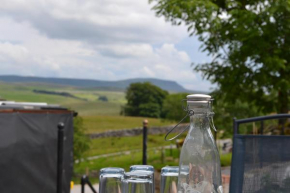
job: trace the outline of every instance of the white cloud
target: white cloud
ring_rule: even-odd
[[[187,53],[183,51],[180,51],[175,48],[174,44],[163,44],[161,48],[156,50],[157,53],[162,57],[169,57],[173,59],[174,60],[180,60],[181,62],[190,63],[190,59]]]
[[[165,41],[171,43],[175,43],[188,35],[184,27],[172,27],[170,23],[166,23],[163,18],[159,18],[155,17],[155,13],[151,10],[147,0],[142,0],[138,1],[132,0],[112,0],[108,1],[94,0],[79,1],[61,0],[63,1],[53,0],[41,1],[35,0],[17,1],[5,0],[0,5],[0,11],[19,21],[28,21],[40,31],[50,37],[65,39],[74,39],[85,40],[90,43],[111,42],[123,42],[162,43]]]
[[[146,57],[149,55],[153,54],[153,49],[151,45],[149,44],[113,44],[111,45],[105,45],[97,46],[97,49],[103,54],[110,57],[138,57],[143,58],[141,57]]]
[[[29,52],[26,47],[20,45],[16,45],[8,42],[3,42],[5,43],[0,43],[0,57],[2,61],[10,60],[14,62],[20,63],[24,63],[28,60],[29,56]]]
[[[177,27],[165,22],[163,18],[157,18],[146,0],[77,0],[73,1],[65,0],[61,1],[55,0],[3,0],[0,5],[0,74],[10,74],[80,78],[88,78],[106,80],[116,80],[140,77],[152,77],[177,81],[188,88],[198,90],[206,90],[209,86],[208,82],[202,82],[199,76],[195,75],[190,67],[191,59],[188,49],[186,51],[176,45],[189,36],[184,27]]]
[[[144,71],[144,74],[150,77],[155,77],[155,73],[146,66],[144,66],[142,70],[143,73]]]

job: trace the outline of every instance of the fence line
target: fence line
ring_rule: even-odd
[[[97,133],[93,133],[87,135],[92,139],[108,137],[121,137],[134,136],[141,135],[142,133],[143,128],[141,127],[139,128],[126,129],[118,130],[114,130],[105,132]],[[162,134],[166,133],[176,125],[171,125],[169,126],[151,127],[148,128],[148,134],[154,134],[152,135]],[[181,124],[175,131],[176,133],[184,130],[185,128],[188,124]]]

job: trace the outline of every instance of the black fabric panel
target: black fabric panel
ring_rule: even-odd
[[[56,180],[57,158],[57,125],[60,121],[65,123],[64,159],[63,193],[70,193],[70,182],[72,174],[73,160],[72,152],[73,144],[73,118],[72,114],[48,114],[18,113],[1,113],[0,118],[0,192],[11,193],[52,193],[56,192]]]
[[[290,153],[289,149],[290,145],[290,136],[272,136],[250,135],[235,135],[234,138],[232,165],[230,188],[230,193],[286,193],[290,193]]]

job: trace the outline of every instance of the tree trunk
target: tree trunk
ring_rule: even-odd
[[[278,113],[281,114],[285,114],[283,113],[287,114],[289,111],[288,105],[289,101],[288,98],[288,94],[287,90],[280,90],[278,94]]]
[[[278,93],[278,113],[281,114],[288,114],[289,110],[288,105],[289,100],[288,99],[288,94],[287,90],[280,90]],[[284,134],[283,129],[284,125],[286,121],[286,119],[279,119],[279,126],[282,130],[281,131],[282,134]]]

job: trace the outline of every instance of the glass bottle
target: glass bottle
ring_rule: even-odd
[[[213,117],[211,96],[207,95],[196,94],[187,96],[187,106],[188,116],[190,116],[190,128],[181,150],[179,167],[178,188],[178,193],[223,193],[221,175],[220,160],[219,153],[210,128],[211,126],[214,128],[212,117]]]

